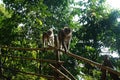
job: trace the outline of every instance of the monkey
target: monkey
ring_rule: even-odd
[[[72,36],[72,31],[69,27],[65,27],[59,31],[58,34],[59,48],[59,49],[63,48],[65,51],[66,52],[70,51],[69,50],[69,47],[71,42]]]
[[[104,59],[103,65],[106,66],[110,67],[110,68],[114,69],[114,67],[107,54],[106,56],[105,54]],[[110,75],[110,77],[114,80],[120,80],[119,76],[118,75],[108,71],[108,72]],[[106,70],[101,70],[102,72],[101,80],[106,80]]]
[[[46,47],[47,45],[54,46],[54,35],[53,28],[50,28],[48,31],[43,33],[42,38],[43,43],[43,47]]]

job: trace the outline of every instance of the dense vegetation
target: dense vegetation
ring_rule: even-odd
[[[57,34],[58,30],[64,27],[65,26],[69,26],[72,30],[73,28],[73,36],[72,41],[70,47],[70,51],[75,54],[79,55],[94,61],[97,62],[102,63],[102,59],[101,50],[102,46],[104,49],[105,47],[109,48],[109,53],[116,52],[119,56],[120,54],[120,24],[117,20],[120,16],[120,11],[118,10],[111,9],[107,6],[105,4],[105,0],[81,0],[78,2],[73,1],[75,0],[3,0],[4,4],[0,4],[0,45],[27,48],[41,48],[42,46],[42,33],[52,27],[54,28],[54,33]],[[30,80],[28,79],[35,80],[40,80],[44,79],[37,76],[34,76],[21,74],[13,70],[15,69],[27,72],[41,73],[47,75],[52,75],[53,71],[49,68],[48,63],[39,63],[35,61],[28,61],[20,59],[14,59],[10,57],[0,57],[1,60],[0,64],[6,68],[2,68],[2,76],[3,76],[10,80]],[[81,61],[78,61],[66,55],[62,55],[60,59],[65,61],[65,62],[64,66],[79,80],[79,76],[85,79],[86,80],[99,80],[101,74],[100,69],[97,68],[85,63]],[[44,52],[40,51],[28,51],[10,50],[2,49],[2,54],[12,55],[13,56],[28,57],[44,59],[54,59],[53,52],[51,51]],[[120,62],[119,58],[115,58],[111,56],[111,58],[110,58],[114,65],[117,71],[120,71]],[[78,16],[78,21],[74,21],[75,16]],[[110,78],[109,76],[108,74],[108,78]]]

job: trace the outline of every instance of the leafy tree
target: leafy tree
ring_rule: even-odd
[[[1,42],[0,40],[0,45],[5,45],[21,47],[42,47],[40,39],[42,31],[43,22],[42,20],[47,16],[49,16],[50,12],[46,10],[47,6],[45,6],[42,2],[44,1],[31,1],[23,0],[25,1],[17,0],[12,1],[4,0],[3,1],[5,5],[5,9],[9,12],[4,12],[4,15],[3,12],[1,14],[3,18],[0,22],[1,23],[0,28],[0,35]],[[37,67],[37,63],[34,61],[26,61],[20,60],[16,61],[11,58],[7,58],[7,57],[2,59],[2,62],[6,62],[1,64],[5,66],[8,68],[17,69],[30,72],[31,71],[35,72],[35,69],[39,68]],[[2,50],[2,54],[12,55],[16,56],[20,56],[33,57],[33,55],[33,54],[37,54],[37,52],[30,52],[32,53],[25,51],[10,51]],[[5,76],[7,76],[8,79],[13,79],[15,75],[16,77],[17,75],[16,79],[21,77],[20,76],[17,72],[12,70],[11,71],[7,71],[10,69],[4,69],[3,72]],[[9,14],[10,12],[10,16],[8,17],[6,17],[6,14]],[[24,75],[22,79],[25,78]],[[38,56],[36,55],[34,55],[34,56]],[[27,76],[26,79],[28,78]],[[4,7],[3,8],[4,10]],[[12,53],[14,54],[11,54]]]
[[[23,0],[24,1],[18,0],[3,0],[5,7],[11,14],[10,18],[6,19],[2,22],[3,24],[1,28],[1,36],[2,34],[4,36],[0,38],[4,41],[1,41],[1,45],[7,45],[21,47],[42,47],[41,36],[42,32],[45,31],[54,25],[56,30],[65,26],[66,25],[68,25],[72,27],[72,15],[70,15],[69,7],[70,3],[70,1],[57,1],[57,0],[53,2],[49,1],[35,0],[37,1],[29,0],[31,1]],[[2,65],[9,67],[16,69],[16,68],[21,69],[24,71],[31,71],[35,72],[34,69],[36,68],[40,68],[36,66],[40,64],[38,64],[34,62],[20,60],[18,61],[13,61],[10,57],[9,59],[14,62],[11,65],[9,60],[2,60],[7,63]],[[42,56],[41,58],[53,59],[53,56],[51,56],[51,52],[44,52],[44,54],[39,53],[39,55],[34,55],[33,56],[34,52],[30,53],[27,51],[12,51],[13,54],[11,54],[11,51],[5,53],[5,50],[2,50],[3,53],[9,55],[20,56],[33,57],[35,56],[39,58]],[[21,78],[19,74],[13,74],[9,71],[3,70],[9,73],[3,73],[6,75],[11,79],[14,77],[12,76],[18,76],[15,78]],[[50,74],[51,71],[50,70],[47,65],[47,67],[43,67],[43,73]],[[44,66],[46,66],[46,64],[41,64]],[[8,33],[4,33],[4,31],[6,32],[10,32]],[[9,24],[5,24],[8,22],[9,22]],[[26,77],[22,76],[24,77],[22,78],[28,78]],[[8,36],[8,38],[5,37]],[[34,66],[32,65],[35,64]],[[35,53],[37,53],[36,51]],[[53,7],[55,8],[52,8]],[[25,65],[26,64],[28,65]]]
[[[78,38],[78,42],[76,44],[74,50],[73,48],[73,52],[77,54],[87,58],[94,61],[99,62],[101,62],[100,58],[101,48],[103,46],[107,47],[111,47],[112,49],[115,48],[116,44],[117,43],[114,44],[114,42],[115,38],[114,38],[115,36],[113,28],[115,28],[118,23],[117,21],[116,21],[119,15],[119,11],[114,11],[112,12],[109,8],[108,10],[106,6],[105,8],[105,0],[89,0],[83,1],[81,0],[76,4],[79,5],[79,8],[74,9],[79,17],[79,21],[80,25],[79,30],[75,32],[75,36]],[[84,63],[85,65],[85,66],[83,70],[84,73],[89,74],[93,76],[94,73],[90,70],[93,70],[94,68],[94,67],[88,64]],[[114,47],[113,46],[111,45],[115,44],[114,45]]]
[[[119,37],[120,37],[119,33],[119,29],[120,23],[116,21],[120,14],[119,10],[114,10],[108,9],[105,5],[105,0],[84,0],[86,1],[81,0],[75,4],[74,0],[3,0],[4,4],[5,5],[0,5],[0,45],[7,45],[17,47],[26,47],[31,48],[42,47],[42,40],[41,42],[42,33],[50,28],[54,28],[54,33],[57,34],[59,29],[63,28],[64,26],[68,26],[73,29],[73,36],[72,41],[70,47],[70,51],[73,53],[84,57],[97,62],[102,62],[102,56],[100,56],[101,51],[101,47],[109,47],[111,51],[117,51],[120,55]],[[43,74],[52,75],[53,72],[49,67],[47,63],[39,63],[35,61],[27,61],[19,59],[14,59],[10,57],[2,57],[1,59],[3,67],[11,68],[11,70],[4,68],[3,69],[3,73],[4,77],[7,77],[7,79],[41,79],[41,78],[35,76],[33,77],[20,74],[12,69],[16,69],[21,70],[27,72],[41,73]],[[64,60],[65,62],[64,66],[77,78],[77,76],[81,76],[86,79],[94,79],[98,80],[100,75],[100,71],[90,64],[84,63],[82,61],[78,61],[64,54],[61,56],[61,60]],[[43,51],[45,52],[39,51],[38,52],[32,51],[24,51],[14,50],[16,51],[10,50],[2,49],[2,54],[6,55],[15,56],[28,57],[44,59],[55,59],[55,55],[54,57],[52,51]],[[117,59],[113,59],[112,57],[113,62],[114,62],[117,69],[120,69],[119,64],[119,60]],[[79,18],[79,19],[76,23],[73,19],[76,14]],[[82,64],[84,67],[79,66]]]

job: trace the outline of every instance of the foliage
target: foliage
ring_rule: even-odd
[[[113,30],[117,30],[119,29],[114,29],[118,26],[119,22],[117,22],[117,18],[119,18],[119,11],[117,10],[111,10],[106,8],[108,7],[105,7],[104,0],[89,0],[83,1],[81,0],[76,4],[79,5],[79,8],[76,8],[76,14],[77,12],[79,16],[79,20],[80,26],[79,30],[75,32],[75,37],[79,38],[78,39],[78,42],[76,44],[74,50],[73,48],[73,52],[77,54],[87,58],[94,61],[98,62],[102,62],[100,60],[101,47],[110,47],[111,51],[116,51],[120,49],[118,48],[117,47],[119,41],[115,39],[118,38],[120,38],[115,33],[117,32]],[[93,71],[94,67],[90,65],[85,63],[85,68],[83,68],[83,72],[86,72],[84,73],[89,74],[94,77],[93,74],[93,72],[91,72],[91,68]],[[119,54],[119,51],[118,52]]]
[[[42,46],[42,33],[49,29],[50,28],[54,28],[54,33],[57,34],[59,29],[63,28],[65,26],[69,26],[72,30],[73,28],[73,36],[72,41],[70,45],[70,51],[73,53],[84,57],[97,62],[102,63],[101,48],[102,47],[106,47],[110,48],[110,51],[117,52],[120,54],[120,38],[119,40],[120,34],[120,30],[119,28],[120,24],[117,20],[120,16],[120,11],[118,10],[108,9],[105,4],[105,0],[79,0],[81,1],[75,3],[74,0],[3,0],[4,4],[0,4],[0,45],[19,47],[34,48],[41,48]],[[54,73],[48,65],[48,63],[39,63],[33,60],[27,61],[29,60],[16,59],[9,57],[3,57],[1,59],[2,63],[0,62],[5,68],[3,68],[2,72],[5,78],[10,79],[17,80],[21,79],[44,80],[46,79],[42,78],[36,76],[26,75],[19,73],[14,70],[21,70],[27,72],[40,73],[53,76],[51,75]],[[81,77],[87,80],[96,80],[100,79],[100,72],[98,68],[94,67],[94,66],[72,58],[64,54],[62,55],[61,56],[61,60],[66,62],[63,66],[65,66],[77,79],[77,76],[83,76]],[[28,51],[10,50],[2,49],[2,54],[5,55],[33,58],[42,59],[50,59],[54,60],[55,58],[55,54],[53,57],[53,51]],[[111,58],[111,60],[114,64],[117,70],[120,70],[119,64],[120,60],[116,58]],[[77,15],[79,19],[80,20],[76,21],[73,20],[75,15]],[[81,63],[83,66],[82,68],[80,65]]]

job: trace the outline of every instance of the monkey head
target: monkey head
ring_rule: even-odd
[[[70,28],[66,27],[64,27],[64,34],[69,35],[72,31]]]

